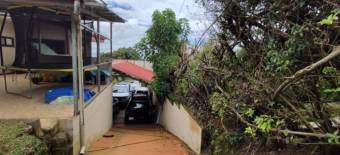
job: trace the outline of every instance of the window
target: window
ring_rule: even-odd
[[[1,37],[1,43],[2,47],[14,47],[14,38],[10,37]]]
[[[1,37],[1,45],[4,46],[5,46],[6,43],[6,39],[3,37]]]

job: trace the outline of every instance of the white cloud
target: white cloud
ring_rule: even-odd
[[[121,47],[131,47],[135,45],[145,34],[145,32],[151,24],[152,13],[156,10],[163,10],[169,8],[173,10],[176,14],[178,18],[187,18],[189,22],[192,32],[189,37],[191,40],[193,42],[198,39],[205,30],[210,24],[210,22],[205,15],[205,9],[200,6],[201,5],[195,3],[195,0],[128,0],[104,0],[111,8],[112,10],[127,21],[126,23],[113,23],[113,50],[117,49]],[[109,24],[102,24],[101,27],[102,33],[109,34]],[[109,51],[109,44],[107,43],[101,48],[103,52],[104,51]]]

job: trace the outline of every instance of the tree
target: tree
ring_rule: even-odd
[[[186,107],[190,107],[198,119],[202,121],[202,126],[210,132],[215,154],[259,154],[251,151],[261,147],[254,145],[257,141],[265,141],[274,145],[270,149],[294,143],[309,144],[313,147],[330,151],[338,152],[340,137],[339,133],[340,127],[336,123],[336,119],[339,115],[339,109],[338,105],[340,88],[340,58],[339,17],[340,13],[338,0],[288,0],[284,1],[276,0],[199,0],[204,7],[215,17],[216,24],[214,28],[217,37],[212,48],[205,48],[189,63],[188,68],[181,77],[176,77],[178,85],[182,85],[175,90],[175,95]],[[222,151],[229,151],[233,148],[240,150],[246,148],[243,153],[227,153]],[[234,144],[232,148],[225,148],[229,143]]]
[[[104,58],[121,59],[128,59],[137,60],[141,59],[141,57],[137,51],[136,50],[136,49],[130,47],[128,48],[120,48],[112,53],[112,55],[110,58],[110,53],[106,53],[101,56]]]
[[[186,42],[188,41],[187,37],[190,31],[190,28],[188,24],[188,20],[184,18],[177,20],[174,12],[170,9],[165,9],[167,10],[161,11],[156,10],[152,16],[152,23],[151,27],[147,30],[146,35],[137,45],[137,48],[143,57],[147,60],[153,63],[153,69],[155,73],[155,77],[153,82],[152,82],[151,86],[156,92],[159,97],[166,97],[172,91],[174,87],[172,84],[173,79],[175,70],[180,57],[182,56],[182,51],[181,49]]]

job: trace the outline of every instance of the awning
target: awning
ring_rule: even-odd
[[[70,14],[70,16],[73,11],[73,4],[74,0],[0,0],[0,9],[3,10],[9,9],[15,7],[26,6],[31,6],[44,7],[50,9],[53,11],[63,13],[68,13]],[[88,18],[97,19],[102,21],[119,22],[125,22],[125,20],[116,14],[111,10],[108,8],[106,4],[102,2],[98,2],[97,0],[84,0],[84,6],[81,10],[82,16],[86,18]]]
[[[126,75],[138,80],[145,81],[143,82],[150,83],[152,80],[154,75],[153,71],[149,70],[146,69],[135,64],[133,64],[127,61],[121,61],[123,62],[113,63],[112,66],[113,71],[115,71]]]

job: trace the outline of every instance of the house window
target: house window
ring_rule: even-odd
[[[1,43],[2,47],[14,47],[14,38],[10,37],[1,37]]]
[[[3,37],[1,37],[1,45],[4,46],[5,46],[6,43],[6,39]]]

